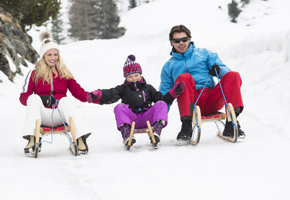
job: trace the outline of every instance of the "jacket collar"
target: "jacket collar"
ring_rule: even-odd
[[[180,60],[180,59],[189,58],[192,54],[195,48],[194,42],[192,41],[191,41],[188,48],[186,52],[182,54],[181,53],[177,53],[174,47],[173,47],[171,52],[170,55],[175,58]]]
[[[127,80],[125,80],[124,84],[129,86],[130,89],[138,91],[138,90],[142,90],[146,84],[146,81],[144,77],[143,76],[141,81],[133,82],[127,82]]]

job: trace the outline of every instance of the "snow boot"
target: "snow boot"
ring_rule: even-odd
[[[35,136],[31,135],[30,134],[28,141],[28,142],[25,148],[23,149],[25,150],[29,150],[30,148],[34,148],[35,144]]]
[[[86,136],[82,136],[78,138],[77,141],[77,146],[80,154],[87,154],[88,152],[88,146],[86,140]]]
[[[229,122],[226,120],[225,128],[223,132],[223,136],[229,137],[233,137],[234,131],[234,126],[233,128],[232,122]],[[238,136],[240,139],[244,139],[245,137],[245,135],[244,131],[241,130],[241,127],[238,120],[237,121],[238,132]],[[238,107],[234,109],[234,110],[236,117],[238,117],[242,108],[243,107]]]
[[[121,132],[123,139],[123,143],[124,145],[128,145],[129,140],[130,138],[130,134],[131,126],[128,124],[122,124],[119,128],[119,129]],[[132,137],[131,146],[135,143],[136,143],[136,139],[134,137],[134,136]]]
[[[153,135],[155,139],[157,145],[160,142],[160,138],[161,132],[165,124],[165,121],[163,120],[158,120],[160,121],[156,121],[153,128]],[[153,143],[151,136],[149,136],[151,143]]]
[[[123,139],[123,143],[126,147],[128,145],[130,137],[126,137],[128,138]],[[131,146],[133,146],[134,143],[136,143],[136,140],[134,136],[132,136]]]
[[[36,140],[35,136],[31,135],[30,135],[27,137],[24,138],[28,140],[28,142],[25,148],[24,149],[24,153],[30,153],[30,149],[32,149],[32,151],[35,151],[35,140]],[[41,151],[41,147],[42,143],[40,143],[38,146],[39,149],[38,150],[39,153]],[[39,137],[39,142],[41,142],[41,137],[40,139]]]
[[[192,121],[188,119],[181,119],[182,123],[181,131],[179,132],[177,136],[177,140],[182,140],[186,141],[191,139],[192,135]]]
[[[225,127],[223,132],[223,136],[229,137],[233,137],[234,133],[234,128],[232,124],[232,122],[228,122],[226,119],[226,122]],[[244,131],[241,130],[241,127],[238,121],[237,120],[238,133],[238,137],[242,139],[245,138],[245,134]]]

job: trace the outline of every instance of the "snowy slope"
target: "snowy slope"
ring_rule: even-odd
[[[21,105],[18,99],[25,77],[16,77],[15,84],[8,81],[4,74],[0,71],[0,96],[1,110],[0,121],[1,127],[0,132],[1,136],[0,145],[2,152],[0,158],[0,199],[21,199],[26,200],[37,199],[105,200],[138,199],[196,199],[200,200],[217,199],[227,200],[234,199],[288,200],[290,196],[289,188],[290,184],[290,136],[288,130],[290,123],[288,115],[290,111],[289,102],[290,32],[289,21],[290,13],[286,10],[290,5],[289,0],[252,0],[250,4],[244,8],[237,24],[230,23],[227,13],[226,5],[231,1],[225,0],[156,0],[149,4],[145,4],[121,15],[121,25],[127,29],[126,35],[118,39],[85,41],[61,45],[61,54],[79,83],[88,91],[100,88],[109,88],[123,82],[122,69],[126,56],[133,53],[141,65],[145,79],[157,88],[159,87],[161,67],[168,60],[171,48],[168,39],[168,34],[172,26],[184,23],[192,32],[193,40],[197,47],[207,48],[218,53],[223,62],[233,70],[240,72],[243,80],[242,92],[245,106],[244,112],[238,119],[247,135],[246,139],[233,144],[222,140],[216,136],[214,124],[203,124],[201,142],[196,146],[187,145],[179,146],[175,139],[181,127],[176,101],[169,112],[169,125],[162,131],[161,143],[158,150],[153,150],[145,134],[136,136],[137,142],[128,153],[123,149],[121,135],[117,130],[113,111],[114,105],[100,106],[80,102],[72,98],[78,111],[93,133],[87,142],[91,150],[87,156],[73,157],[68,148],[69,143],[65,137],[55,136],[51,145],[44,143],[38,159],[24,157],[23,152],[26,142],[22,137],[26,107]],[[39,50],[38,34],[32,31],[35,49]],[[35,66],[31,65],[29,69],[22,69],[26,73]],[[44,138],[50,142],[50,137]]]

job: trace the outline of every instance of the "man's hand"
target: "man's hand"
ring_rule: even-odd
[[[208,74],[213,75],[211,76],[215,76],[219,75],[220,71],[221,70],[223,70],[217,65],[215,63],[209,71]],[[217,74],[215,73],[217,72]],[[215,71],[216,69],[216,72]]]

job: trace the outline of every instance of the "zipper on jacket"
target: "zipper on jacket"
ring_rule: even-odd
[[[140,91],[139,90],[137,86],[135,81],[134,84],[136,91]]]
[[[51,76],[51,91],[50,95],[53,96],[53,75],[52,68],[50,66]]]
[[[187,73],[189,73],[187,65],[185,56],[182,54],[183,57],[185,61],[185,64]]]
[[[144,102],[146,102],[146,93],[143,91],[142,90]]]

